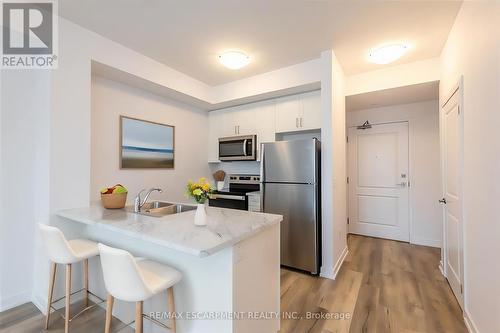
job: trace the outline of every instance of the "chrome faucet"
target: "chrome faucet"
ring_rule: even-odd
[[[141,209],[147,201],[151,193],[155,191],[161,193],[163,192],[162,189],[158,188],[152,188],[147,191],[145,196],[143,200],[141,202],[141,193],[145,191],[145,189],[142,189],[137,195],[134,200],[134,211],[135,213],[139,213],[141,210]]]

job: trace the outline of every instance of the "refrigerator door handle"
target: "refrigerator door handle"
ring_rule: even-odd
[[[260,196],[259,194],[260,200],[260,210],[261,212],[265,212],[264,204],[264,200],[265,192],[264,185],[262,182],[260,185]]]
[[[264,187],[265,177],[264,171],[265,159],[265,144],[263,143],[261,144],[260,155],[260,202],[260,206],[261,212],[265,212],[264,201],[265,191]]]
[[[265,163],[265,146],[262,142],[260,152],[260,180],[261,182],[265,182],[265,172],[264,174],[265,167],[264,169]]]

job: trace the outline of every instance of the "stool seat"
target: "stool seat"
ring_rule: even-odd
[[[128,252],[124,250],[110,247],[103,244],[98,244],[105,286],[108,293],[106,315],[105,333],[109,333],[110,329],[114,299],[136,303],[135,333],[143,333],[143,317],[152,320],[154,323],[169,329],[171,333],[176,333],[176,328],[174,294],[173,286],[182,279],[182,274],[172,267],[141,257],[134,257]],[[172,325],[168,326],[143,313],[143,302],[149,298],[162,292],[167,291],[169,312],[172,316],[170,319]]]
[[[66,266],[66,281],[65,304],[65,333],[69,333],[70,312],[71,280],[72,276],[72,266],[77,263],[83,262],[84,284],[84,299],[85,309],[75,316],[91,308],[96,305],[89,306],[88,299],[88,294],[93,294],[89,291],[88,274],[88,264],[89,258],[95,257],[99,255],[98,243],[85,239],[79,239],[67,240],[61,230],[55,227],[38,223],[39,229],[47,250],[47,254],[51,262],[51,271],[49,283],[47,308],[47,312],[45,324],[45,329],[48,329],[52,307],[52,302],[57,266],[62,264]]]
[[[142,259],[136,260],[139,271],[143,278],[143,281],[153,294],[156,294],[165,290],[174,285],[181,280],[182,274],[178,271],[170,267],[150,260]]]
[[[79,258],[79,261],[99,255],[98,243],[85,239],[74,239],[68,241],[68,244],[75,256],[75,257]]]

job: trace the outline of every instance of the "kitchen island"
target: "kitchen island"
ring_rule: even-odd
[[[234,332],[275,332],[279,331],[280,287],[280,234],[279,227],[283,216],[211,207],[207,207],[207,226],[194,226],[194,210],[158,217],[141,215],[125,210],[107,210],[98,205],[87,207],[60,211],[57,215],[69,223],[78,223],[81,236],[129,251],[136,256],[143,256],[174,267],[183,274],[183,279],[174,288],[179,333],[194,332],[213,333]],[[144,303],[144,313],[160,313],[156,317],[162,317],[166,311],[167,294],[156,296]],[[96,259],[91,265],[91,288],[102,297],[106,295],[100,271],[99,263]],[[134,304],[116,302],[114,315],[127,324],[134,319]],[[161,329],[145,321],[145,332],[161,332]]]

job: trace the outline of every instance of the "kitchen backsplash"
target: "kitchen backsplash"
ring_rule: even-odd
[[[254,161],[237,161],[233,162],[210,163],[209,166],[212,174],[218,170],[224,170],[226,173],[226,181],[228,174],[260,174],[260,162]],[[213,181],[213,177],[211,180]]]

